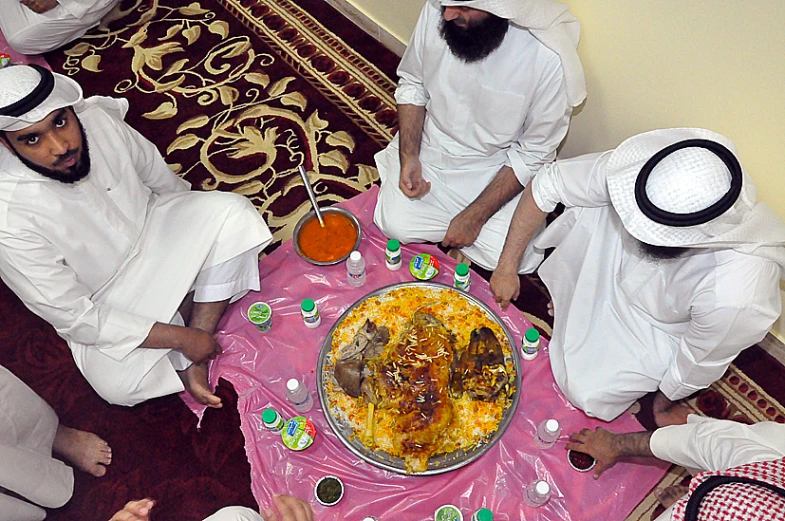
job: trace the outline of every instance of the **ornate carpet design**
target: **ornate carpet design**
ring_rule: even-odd
[[[296,167],[303,165],[309,173],[319,202],[328,206],[369,188],[378,178],[372,155],[391,139],[396,122],[393,79],[291,0],[256,1],[252,0],[206,0],[181,5],[171,0],[127,0],[110,13],[101,26],[71,46],[47,57],[54,70],[71,76],[85,88],[86,95],[99,94],[126,97],[132,102],[127,121],[157,144],[174,171],[201,190],[225,190],[245,195],[255,204],[274,232],[274,247],[290,237],[295,223],[310,207]]]

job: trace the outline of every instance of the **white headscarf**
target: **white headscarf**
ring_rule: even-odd
[[[14,65],[0,69],[0,130],[13,131],[22,130],[44,119],[52,112],[58,109],[79,104],[83,99],[82,89],[74,80],[39,67],[27,65]],[[22,114],[8,115],[2,115],[3,111],[26,99],[30,102]],[[46,86],[48,81],[51,89],[40,89]]]
[[[438,0],[442,6],[451,6],[468,7],[488,12],[505,19],[527,30],[544,45],[559,55],[564,73],[569,101],[572,107],[580,105],[586,97],[586,87],[584,73],[577,50],[577,46],[580,38],[580,26],[578,21],[570,12],[568,6],[551,0]]]
[[[607,184],[613,205],[628,232],[642,242],[658,246],[704,248],[721,247],[774,260],[785,270],[785,225],[770,207],[756,200],[756,190],[751,178],[739,166],[741,186],[738,197],[724,213],[703,223],[690,226],[672,226],[652,220],[641,208],[635,194],[636,182],[645,164],[659,152],[678,143],[690,140],[703,140],[720,145],[729,151],[737,163],[735,145],[727,138],[709,130],[690,128],[654,130],[628,139],[612,152],[606,165]],[[726,163],[710,150],[696,146],[688,146],[667,155],[653,167],[645,185],[645,194],[656,208],[678,215],[689,214],[703,210],[720,201],[730,189],[732,174]]]

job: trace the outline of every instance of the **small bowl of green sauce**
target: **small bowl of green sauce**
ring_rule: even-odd
[[[334,476],[324,476],[317,481],[315,488],[315,496],[318,502],[326,506],[333,506],[341,500],[344,494],[344,487],[342,481],[338,478]]]

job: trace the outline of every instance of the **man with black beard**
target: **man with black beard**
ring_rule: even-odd
[[[187,390],[198,403],[220,408],[221,402],[208,385],[207,362],[222,352],[212,333],[229,302],[259,287],[258,254],[271,239],[269,230],[252,204],[238,194],[189,192],[189,185],[173,173],[153,144],[123,122],[128,101],[102,97],[83,98],[80,86],[75,81],[37,66],[17,65],[0,70],[0,276],[30,309],[51,324],[68,343],[78,368],[100,396],[111,403],[131,406],[151,398]]]
[[[565,6],[549,0],[474,0],[468,1],[430,0],[424,7],[398,70],[400,81],[395,96],[398,104],[399,134],[375,158],[382,182],[374,219],[385,235],[406,242],[441,242],[444,246],[458,249],[473,262],[489,270],[495,269],[520,194],[541,167],[555,159],[557,147],[565,136],[573,107],[581,103],[585,96],[583,73],[576,50],[580,27]],[[521,273],[531,272],[541,260],[542,255],[532,250],[525,253],[518,268]]]
[[[683,423],[686,413],[678,402],[719,379],[739,352],[763,338],[781,313],[779,282],[785,269],[785,226],[769,207],[756,200],[754,184],[742,169],[730,139],[705,129],[680,128],[652,131],[629,138],[612,151],[560,160],[543,168],[521,198],[499,264],[490,281],[496,300],[505,308],[520,290],[517,266],[525,248],[533,244],[538,249],[556,248],[537,270],[553,300],[553,334],[547,349],[555,380],[569,401],[590,415],[610,422],[643,395],[654,392],[654,418],[659,426]],[[567,209],[534,240],[533,234],[559,202]]]

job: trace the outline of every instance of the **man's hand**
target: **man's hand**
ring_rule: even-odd
[[[595,479],[599,478],[604,471],[614,466],[620,455],[617,450],[616,443],[616,438],[617,434],[611,431],[599,427],[593,432],[586,428],[577,433],[572,434],[570,437],[571,442],[566,445],[566,449],[582,452],[590,455],[595,458],[596,462],[593,475]]]
[[[214,336],[200,329],[188,327],[184,328],[186,331],[180,351],[190,360],[196,364],[199,364],[209,359],[213,359],[217,356],[222,353],[222,348]]]
[[[414,161],[402,162],[401,167],[399,185],[402,192],[408,197],[412,199],[418,199],[427,194],[430,190],[431,183],[424,180],[422,174],[421,163],[418,160]]]
[[[442,241],[442,245],[446,247],[461,248],[471,245],[475,242],[486,221],[486,220],[476,212],[469,206],[453,218],[450,223],[444,239]]]
[[[512,301],[518,298],[520,291],[520,280],[516,268],[510,269],[500,265],[494,272],[490,280],[490,287],[494,296],[495,301],[499,304],[502,309],[506,309]]]
[[[114,514],[109,521],[149,521],[149,515],[152,508],[156,503],[152,500],[147,498],[141,500],[131,501],[126,504],[123,509]]]
[[[306,502],[289,495],[278,495],[273,498],[273,503],[276,509],[268,509],[263,513],[265,521],[314,521],[313,511],[310,504]]]
[[[657,391],[652,406],[654,420],[658,427],[662,427],[670,425],[679,425],[687,423],[687,416],[693,412],[688,407],[672,401],[665,396],[661,391]]]
[[[45,13],[55,8],[58,4],[57,0],[20,0],[21,3],[33,11],[40,14]]]

